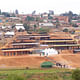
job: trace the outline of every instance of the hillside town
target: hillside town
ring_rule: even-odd
[[[73,68],[80,68],[80,31],[80,15],[76,14],[75,14],[71,11],[70,11],[66,13],[62,13],[58,15],[53,13],[55,12],[53,10],[49,10],[48,14],[47,12],[36,14],[36,11],[34,11],[30,14],[19,14],[19,12],[18,10],[14,10],[16,11],[11,13],[7,12],[2,12],[0,9],[0,59],[0,67],[36,67],[40,67],[40,64],[45,61],[50,61],[57,65],[56,66],[56,67]]]

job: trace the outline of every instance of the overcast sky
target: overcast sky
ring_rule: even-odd
[[[38,12],[36,13],[47,12],[49,10],[54,10],[55,14],[60,14],[61,13],[68,12],[70,10],[74,12],[75,13],[76,13],[80,14],[80,0],[0,0],[0,9],[3,11],[10,11],[8,12],[12,11],[16,9],[18,9],[20,13],[24,12],[25,13],[30,13],[35,10]]]

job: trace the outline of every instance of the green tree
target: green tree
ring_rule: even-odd
[[[28,21],[34,21],[34,17],[27,16],[26,19]]]
[[[41,34],[47,34],[49,31],[49,29],[40,28],[39,30],[38,28],[38,33]]]
[[[53,19],[53,17],[52,16],[48,16],[48,19]]]
[[[68,29],[64,29],[63,32],[68,32]]]
[[[36,27],[38,26],[34,25],[34,31],[36,31]]]
[[[72,79],[75,80],[80,80],[80,70],[78,69],[77,69],[73,71],[72,75]]]
[[[25,25],[23,25],[26,31],[28,31],[30,28],[30,26],[25,23],[23,24]]]
[[[38,17],[36,17],[36,21],[40,21],[40,18]]]
[[[16,25],[12,25],[12,28],[16,27],[14,26]]]

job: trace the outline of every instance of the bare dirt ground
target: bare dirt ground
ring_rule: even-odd
[[[1,55],[0,60],[0,68],[1,68],[5,67],[3,68],[8,67],[26,67],[35,68],[39,68],[41,63],[46,61],[50,61],[44,57],[40,57],[40,55],[22,55],[24,56],[20,56],[6,57],[2,57]],[[48,57],[51,58],[51,59],[57,61],[55,62],[59,62],[63,64],[70,65],[72,67],[76,68],[80,68],[80,54],[61,54],[57,55],[53,55]]]
[[[0,67],[15,67],[13,66],[18,67],[26,67],[35,68],[40,67],[40,64],[45,61],[49,61],[43,57],[38,56],[24,55],[25,56],[21,56],[7,57],[0,57]]]
[[[51,56],[50,58],[54,60],[63,64],[65,64],[71,66],[75,68],[80,68],[80,54],[58,54],[60,55]]]

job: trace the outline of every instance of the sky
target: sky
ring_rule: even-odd
[[[70,11],[70,10],[75,13],[80,14],[80,5],[79,7],[80,3],[80,0],[0,0],[0,9],[3,11],[13,12],[16,8],[17,9],[19,10],[19,13],[23,13],[27,14],[32,13],[32,11],[36,10],[37,14],[38,13],[48,12],[48,10],[53,10],[55,14],[58,14]]]

